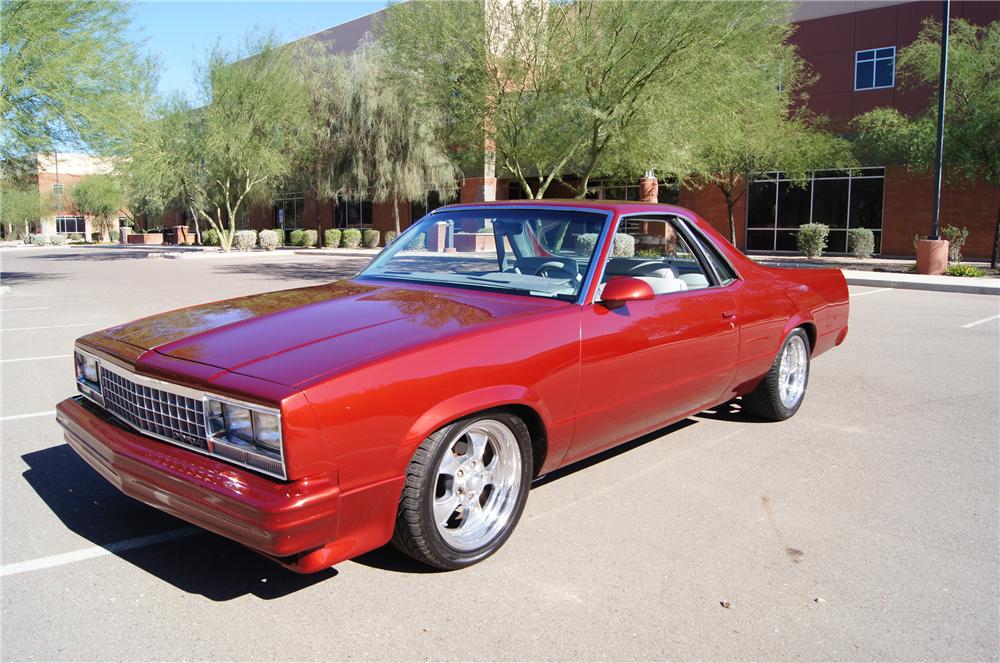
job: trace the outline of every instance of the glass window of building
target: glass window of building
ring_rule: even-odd
[[[58,234],[70,234],[77,233],[82,234],[86,232],[86,224],[84,216],[58,216],[56,219],[56,228]]]
[[[276,196],[274,203],[274,214],[273,219],[275,228],[283,228],[287,230],[297,229],[303,227],[304,205],[304,197],[302,193],[287,193]]]
[[[794,182],[779,173],[768,173],[755,178],[748,187],[746,249],[753,251],[796,251],[798,226],[807,223],[822,223],[830,227],[826,253],[847,253],[847,230],[851,228],[868,228],[874,232],[876,252],[880,252],[883,208],[884,168],[865,168],[848,171],[814,171],[806,181]]]
[[[894,86],[895,60],[895,46],[857,51],[855,63],[855,90],[890,88]]]

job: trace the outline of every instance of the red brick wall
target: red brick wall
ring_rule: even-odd
[[[729,234],[727,205],[724,196],[717,186],[710,184],[699,189],[689,188],[682,188],[679,193],[679,205],[686,208],[690,209],[710,223],[714,228],[728,238]],[[734,209],[734,216],[736,228],[736,246],[743,251],[745,243],[746,195],[744,194],[737,203]]]
[[[913,174],[902,166],[891,166],[886,168],[883,220],[882,254],[914,256],[913,237],[917,234],[928,235],[930,231],[934,190],[931,174]],[[941,225],[966,226],[970,232],[962,255],[969,259],[988,259],[992,250],[993,235],[1000,201],[1000,188],[979,181],[974,183],[964,182],[945,183],[942,190]]]

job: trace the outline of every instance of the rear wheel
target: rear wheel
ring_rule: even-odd
[[[776,421],[788,419],[796,413],[802,403],[808,382],[810,363],[810,347],[808,337],[803,329],[797,328],[787,336],[769,372],[755,390],[742,399],[747,410],[765,419]]]
[[[446,426],[430,436],[421,444],[410,463],[398,513],[393,543],[402,551],[420,561],[440,569],[456,569],[471,565],[491,555],[503,545],[512,533],[525,505],[532,475],[532,458],[529,432],[523,421],[510,413],[497,411],[475,415]]]

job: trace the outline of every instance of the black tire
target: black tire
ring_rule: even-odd
[[[441,570],[455,570],[480,562],[494,553],[509,539],[523,511],[530,487],[532,474],[532,450],[529,430],[520,418],[506,411],[496,410],[470,416],[443,427],[428,437],[417,449],[408,467],[406,482],[400,499],[392,543],[398,550],[423,563]],[[435,522],[433,509],[435,494],[438,489],[438,469],[443,457],[470,426],[490,420],[500,422],[514,434],[517,450],[520,456],[519,483],[511,497],[513,507],[506,519],[506,524],[475,549],[465,550],[455,547],[443,536]]]
[[[802,328],[796,328],[786,337],[768,373],[757,387],[751,392],[743,397],[743,407],[749,413],[770,421],[783,421],[793,416],[798,410],[804,399],[809,377],[811,348],[808,336]],[[782,400],[780,391],[781,369],[781,361],[788,345],[799,341],[792,339],[799,339],[804,344],[805,350],[804,382],[802,386],[801,394],[793,404],[787,405]]]

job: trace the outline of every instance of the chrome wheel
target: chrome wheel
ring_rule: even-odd
[[[795,407],[802,398],[805,388],[808,371],[808,352],[805,342],[801,336],[796,335],[791,337],[783,349],[780,360],[778,375],[778,385],[779,397],[783,406],[790,409]]]
[[[436,480],[433,498],[433,515],[438,531],[449,545],[458,550],[467,551],[478,549],[487,544],[508,525],[517,507],[522,472],[520,451],[515,433],[505,424],[493,419],[483,419],[470,424],[458,434],[444,451],[436,469]]]

